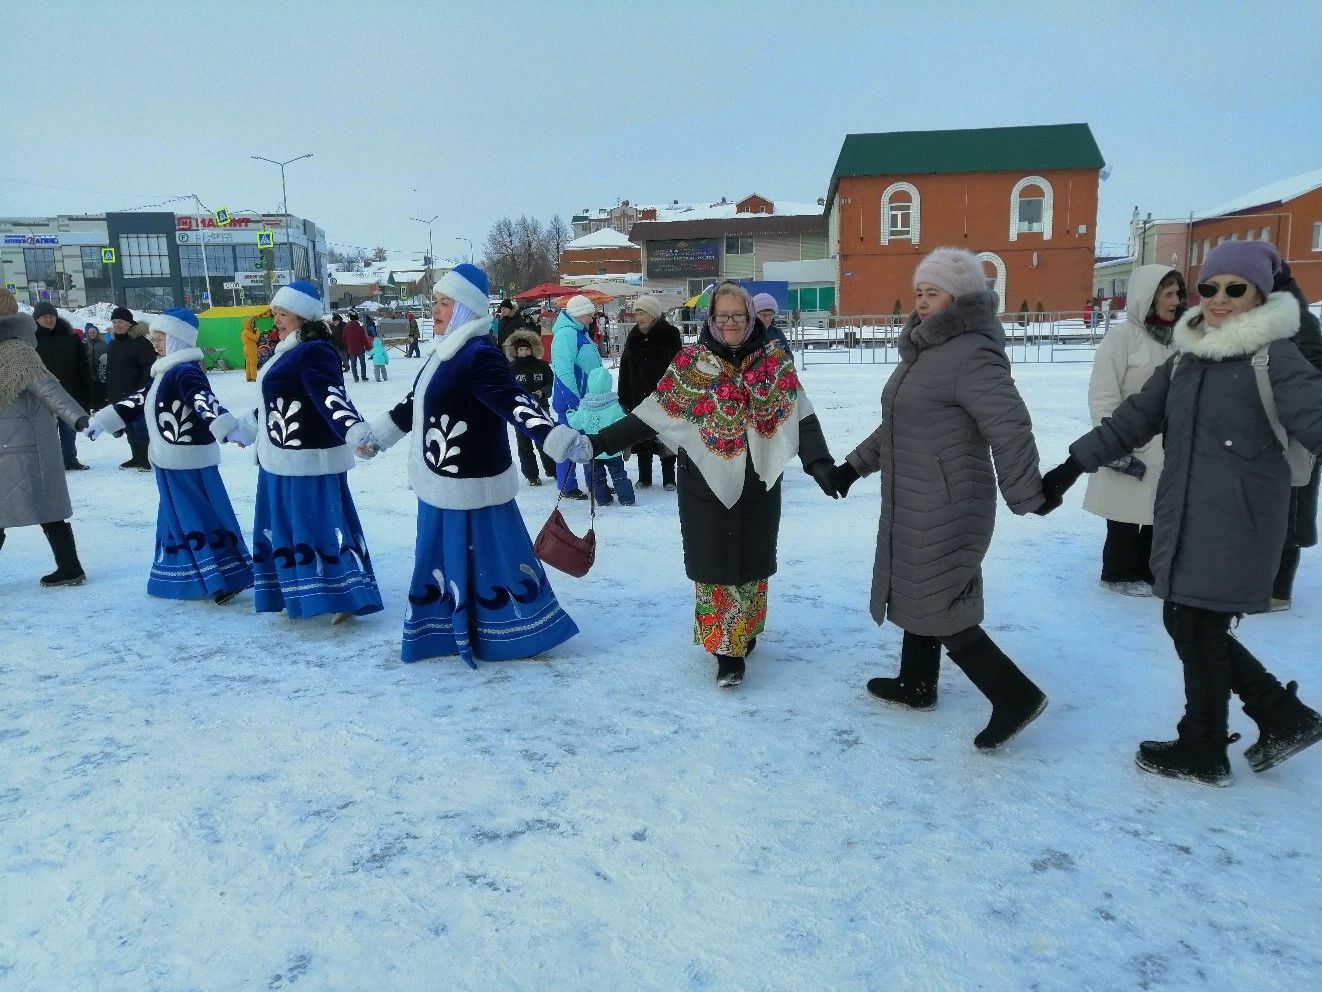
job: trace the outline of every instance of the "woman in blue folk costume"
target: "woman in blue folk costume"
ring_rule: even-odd
[[[241,421],[244,442],[255,441],[259,468],[254,529],[255,606],[258,612],[286,612],[292,620],[333,613],[333,624],[383,609],[359,518],[346,480],[354,461],[352,447],[370,435],[370,428],[347,397],[340,360],[321,317],[324,307],[318,288],[310,282],[295,281],[277,291],[270,304],[280,339],[272,357],[257,375],[262,405]]]
[[[142,390],[102,409],[88,425],[88,438],[123,430],[127,424],[143,418],[149,439],[148,454],[155,473],[159,494],[155,552],[146,589],[150,595],[171,599],[197,599],[209,596],[220,606],[253,585],[252,562],[219,470],[219,442],[227,439],[237,426],[237,419],[220,404],[201,365],[203,354],[196,346],[199,319],[188,309],[168,310],[152,321],[151,340],[159,358],[151,367],[151,380]]]
[[[564,425],[552,426],[538,403],[513,378],[508,361],[489,335],[487,277],[479,268],[463,263],[444,275],[434,286],[433,322],[437,335],[410,392],[399,404],[372,424],[372,437],[358,451],[367,458],[409,436],[408,479],[420,502],[414,566],[403,633],[401,658],[407,662],[456,653],[473,669],[476,659],[498,661],[529,657],[555,647],[579,631],[557,602],[515,502],[520,476],[511,457],[506,427],[508,422],[558,460],[572,457],[581,464],[592,457],[585,438]]]

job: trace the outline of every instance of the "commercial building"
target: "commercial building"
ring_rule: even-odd
[[[912,303],[911,276],[919,260],[937,246],[967,248],[983,260],[989,285],[999,293],[1004,310],[1015,311],[1025,302],[1031,310],[1079,311],[1092,294],[1096,214],[1102,157],[1087,123],[1060,125],[846,135],[824,201],[829,225],[829,253],[838,259],[839,313],[855,315],[906,312]]]
[[[231,210],[228,224],[222,225],[212,216],[140,211],[106,214],[0,218],[0,280],[32,305],[43,299],[73,308],[107,301],[150,312],[181,306],[203,311],[211,303],[237,305],[269,302],[269,290],[296,279],[309,279],[326,288],[326,234],[310,220],[289,216]],[[274,264],[268,276],[267,255]]]
[[[558,274],[560,278],[575,276],[611,276],[619,278],[641,272],[641,248],[613,228],[602,228],[597,231],[575,239],[565,246],[558,260]]]

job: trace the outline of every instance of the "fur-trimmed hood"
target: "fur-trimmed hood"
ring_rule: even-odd
[[[985,291],[958,296],[948,306],[924,320],[919,320],[916,312],[911,313],[899,337],[898,347],[903,360],[912,361],[923,350],[941,345],[958,336],[967,333],[981,333],[1003,348],[1005,343],[1004,330],[999,319],[999,298],[995,292]]]
[[[540,334],[528,328],[522,328],[511,333],[503,344],[503,350],[508,360],[512,363],[516,360],[515,350],[518,343],[524,343],[530,346],[534,357],[538,360],[544,360],[544,347]]]
[[[192,362],[202,362],[205,357],[201,349],[193,348],[185,348],[157,359],[151,367],[150,373],[154,379],[175,366]]]
[[[139,321],[131,325],[129,329],[123,336],[128,339],[146,337],[150,332],[150,327],[148,321]]]
[[[1176,351],[1211,360],[1229,359],[1253,354],[1273,341],[1292,338],[1298,331],[1300,322],[1299,306],[1294,297],[1285,291],[1271,294],[1263,305],[1231,318],[1219,329],[1210,328],[1203,317],[1201,306],[1191,309],[1177,324],[1174,335]]]

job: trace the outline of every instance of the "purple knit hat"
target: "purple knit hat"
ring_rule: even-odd
[[[1256,240],[1250,241],[1230,240],[1217,245],[1208,253],[1199,273],[1198,280],[1202,283],[1215,276],[1224,275],[1238,276],[1256,286],[1264,302],[1272,292],[1275,274],[1282,264],[1279,255],[1270,243]]]

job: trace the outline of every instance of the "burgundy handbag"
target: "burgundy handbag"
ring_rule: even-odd
[[[580,538],[571,530],[558,508],[564,492],[558,496],[556,505],[534,541],[533,548],[536,557],[546,564],[574,577],[581,577],[587,574],[595,561],[596,543],[594,524],[595,520],[595,491],[589,486],[591,521],[587,534]]]

